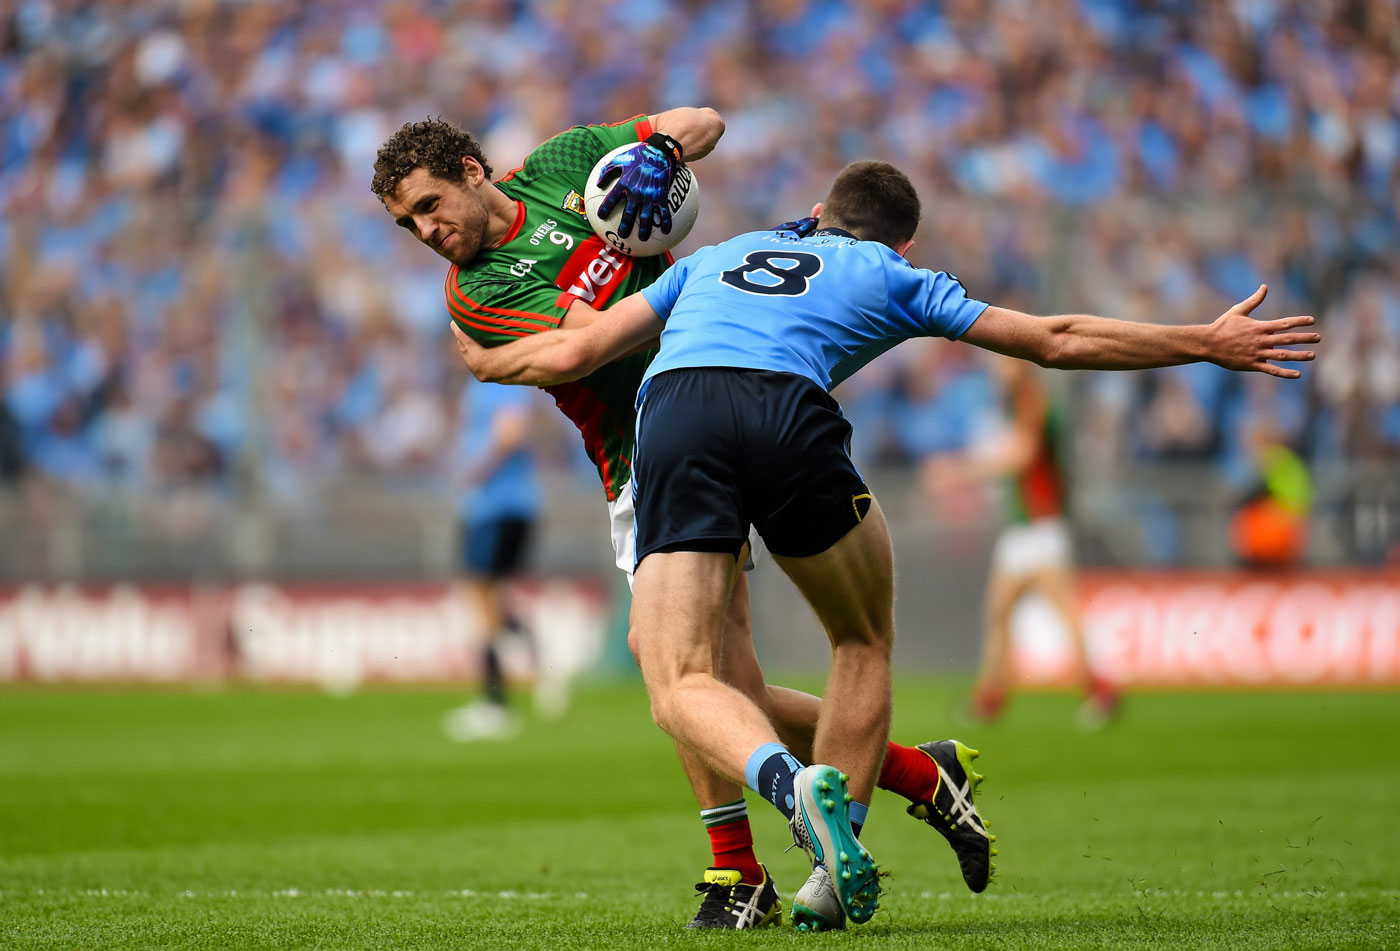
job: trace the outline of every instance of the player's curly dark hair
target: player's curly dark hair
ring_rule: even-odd
[[[882,242],[892,247],[913,237],[921,216],[921,204],[914,186],[903,172],[890,163],[872,160],[863,160],[850,163],[838,174],[824,203],[820,223],[824,226],[839,226],[861,239]]]
[[[377,153],[371,189],[381,202],[394,193],[401,181],[417,168],[424,168],[433,176],[458,183],[464,179],[462,157],[469,156],[480,162],[489,180],[494,171],[483,156],[480,145],[472,134],[438,117],[405,124],[389,138]]]

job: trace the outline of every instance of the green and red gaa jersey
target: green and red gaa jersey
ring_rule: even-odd
[[[1062,516],[1066,507],[1067,485],[1059,446],[1061,425],[1060,412],[1052,402],[1046,409],[1038,434],[1037,443],[1031,464],[1022,472],[1011,478],[1007,496],[1010,521],[1020,523]]]
[[[583,211],[588,175],[601,157],[618,146],[643,140],[654,131],[645,115],[614,125],[577,126],[548,140],[527,155],[523,165],[494,184],[517,203],[516,220],[498,247],[482,250],[466,267],[449,269],[445,287],[447,305],[458,327],[485,346],[495,346],[524,336],[557,328],[575,299],[600,310],[649,284],[671,264],[671,255],[634,259],[611,248],[595,235]],[[635,396],[643,374],[655,350],[618,360],[577,381],[543,388],[581,432],[586,450],[599,471],[608,499],[613,501],[630,478],[635,426]]]

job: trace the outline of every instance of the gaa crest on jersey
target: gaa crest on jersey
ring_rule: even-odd
[[[561,206],[565,210],[574,212],[582,216],[586,216],[584,197],[578,191],[571,190],[565,198]]]

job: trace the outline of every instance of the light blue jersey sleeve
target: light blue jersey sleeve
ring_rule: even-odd
[[[987,307],[986,303],[968,298],[965,290],[957,278],[946,273],[917,268],[900,259],[885,258],[888,307],[918,326],[928,335],[958,340]]]
[[[693,254],[679,260],[641,291],[647,302],[664,323],[668,319],[694,267],[697,256],[710,249],[706,247],[698,250]]]
[[[646,379],[675,368],[736,367],[801,374],[828,389],[901,341],[920,336],[961,337],[988,305],[968,298],[957,279],[945,273],[915,268],[887,246],[833,230],[802,238],[771,232],[753,232],[698,251],[679,262],[641,293],[665,324],[659,353],[648,369]]]
[[[831,366],[830,386],[837,386],[874,359],[904,340],[920,336],[941,336],[953,339],[960,338],[987,307],[986,303],[969,298],[959,280],[950,274],[915,267],[887,247],[868,245],[880,259],[884,281],[884,309],[888,322],[884,336],[864,343]]]

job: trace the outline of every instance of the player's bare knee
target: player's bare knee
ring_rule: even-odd
[[[662,729],[670,733],[671,712],[675,706],[674,693],[676,681],[674,677],[668,676],[654,665],[650,666],[639,655],[638,660],[641,667],[648,694],[652,719]]]
[[[702,683],[711,679],[704,675],[692,673],[673,677],[667,677],[649,689],[651,712],[654,722],[669,734],[675,736],[675,731],[684,718],[684,709],[687,704],[686,694],[689,688],[702,685]]]
[[[650,699],[650,712],[654,723],[669,735],[671,731],[669,724],[670,720],[669,714],[670,706],[667,701],[667,696],[664,691],[651,691],[649,695]]]
[[[641,667],[640,640],[637,628],[634,626],[629,626],[627,641],[628,648],[636,664]]]

